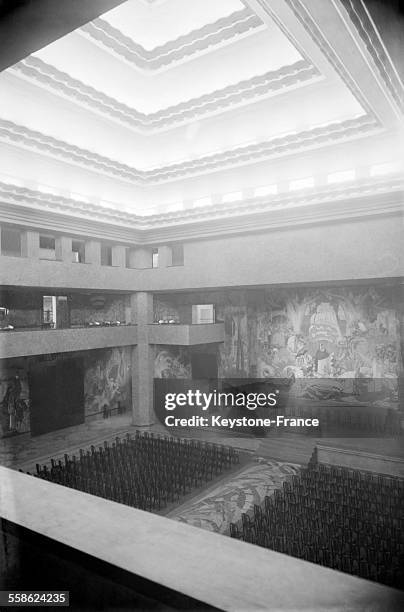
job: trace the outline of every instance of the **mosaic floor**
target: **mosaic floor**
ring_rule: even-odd
[[[230,478],[227,482],[223,482],[205,492],[200,496],[177,508],[167,515],[169,518],[211,531],[228,535],[230,523],[239,521],[242,514],[251,509],[253,505],[262,503],[265,496],[273,494],[274,490],[281,487],[285,480],[298,472],[300,465],[281,462],[257,457],[254,464],[250,465],[239,473]]]

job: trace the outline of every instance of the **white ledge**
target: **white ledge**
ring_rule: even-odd
[[[223,610],[326,611],[351,611],[394,612],[403,609],[404,593],[361,579],[223,536],[45,481],[0,466],[0,483],[1,517],[11,522],[141,577]]]

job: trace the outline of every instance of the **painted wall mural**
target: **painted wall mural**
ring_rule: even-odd
[[[220,378],[249,377],[253,378],[286,377],[295,379],[294,392],[308,398],[338,397],[342,394],[364,398],[368,389],[381,401],[394,402],[397,398],[398,376],[402,369],[402,357],[400,347],[400,315],[397,289],[391,286],[376,287],[362,286],[307,288],[276,288],[222,291],[174,295],[164,298],[172,310],[187,307],[193,303],[204,303],[208,299],[216,305],[216,318],[225,324],[225,340],[219,347],[218,369]],[[161,370],[172,371],[172,366],[157,366]],[[184,366],[180,357],[178,366]],[[167,308],[162,302],[161,311]]]
[[[191,368],[190,353],[188,347],[172,346],[166,346],[156,345],[155,348],[154,378],[191,378]]]
[[[86,418],[95,415],[102,417],[103,408],[105,404],[111,409],[115,409],[119,401],[122,408],[130,409],[132,392],[131,385],[132,376],[131,369],[131,347],[114,348],[74,353],[68,353],[69,358],[79,357],[83,359],[84,371],[84,410]],[[30,405],[28,375],[31,363],[36,359],[32,357],[0,361],[0,437],[26,432],[30,432]],[[59,355],[57,359],[63,359],[65,355]]]
[[[30,428],[30,409],[27,371],[23,360],[16,360],[11,363],[5,360],[0,367],[0,437],[12,435],[28,432]]]
[[[361,395],[363,402],[368,391],[382,403],[397,400],[398,374],[402,367],[400,351],[399,321],[394,305],[392,288],[377,289],[358,287],[303,289],[273,289],[255,293],[239,292],[237,305],[224,301],[217,314],[225,323],[226,339],[220,350],[220,364],[219,371],[221,377],[243,376],[263,378],[272,377],[289,377],[295,379],[292,392],[297,396],[313,399],[327,399]],[[367,385],[361,385],[359,381],[366,381]]]
[[[84,385],[85,415],[86,417],[102,412],[103,408],[105,404],[111,409],[115,408],[119,401],[122,407],[130,408],[131,402],[131,347],[120,347],[116,348],[91,351],[85,354],[84,361],[85,368]]]
[[[266,293],[267,309],[256,311],[256,320],[251,327],[257,326],[257,365],[258,375],[276,375],[292,374],[297,378],[313,377],[358,378],[396,378],[398,373],[398,346],[399,340],[398,319],[392,304],[392,296],[385,290],[382,295],[372,288],[366,289],[342,288],[336,289],[281,291]]]

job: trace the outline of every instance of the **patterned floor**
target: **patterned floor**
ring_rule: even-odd
[[[249,466],[225,482],[220,483],[209,491],[205,491],[202,495],[177,508],[167,515],[169,518],[211,531],[228,535],[230,523],[239,521],[242,514],[252,509],[253,505],[262,503],[265,496],[273,494],[274,490],[281,487],[285,480],[298,472],[300,465],[287,463],[261,458],[256,458],[256,463]]]

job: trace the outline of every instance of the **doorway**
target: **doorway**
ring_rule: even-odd
[[[31,435],[35,436],[67,427],[84,423],[84,379],[83,364],[80,358],[72,359],[58,359],[36,363],[30,369],[28,377],[31,403]]]

